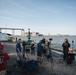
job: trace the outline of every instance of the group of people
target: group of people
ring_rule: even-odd
[[[35,55],[35,43],[33,39],[29,44],[27,44],[27,42],[25,41],[22,42],[23,50],[23,58],[25,58],[25,54],[28,48],[28,45],[30,46],[30,49],[28,51],[32,50],[31,51],[31,54]]]
[[[37,60],[41,63],[40,61],[42,60],[42,55],[45,54],[46,54],[46,53],[49,48],[50,42],[44,38],[42,40],[41,39],[37,45]],[[63,60],[66,61],[68,60],[68,51],[70,46],[70,42],[69,44],[68,39],[65,39],[65,40],[62,45],[63,49]],[[20,59],[21,51],[21,47],[20,42],[21,44],[21,39],[18,39],[18,41],[16,45],[17,59],[18,61]],[[30,43],[31,51],[31,55],[32,53],[35,54],[35,44],[33,40],[31,44]],[[23,48],[23,54],[22,52],[23,55],[23,59],[25,56],[26,49],[26,45],[27,45],[25,41],[24,40],[22,44]]]
[[[21,41],[21,39],[18,39],[17,43],[16,44],[17,61],[21,61],[22,58],[27,58],[25,57],[26,51],[27,50],[27,44],[26,41]],[[32,42],[29,45],[30,46],[31,54],[34,54],[35,55],[35,43],[33,39]],[[22,43],[22,48],[21,48],[21,43]],[[22,58],[21,58],[22,55]],[[23,49],[23,50],[22,49]]]
[[[42,57],[45,55],[47,55],[47,51],[49,50],[49,46],[47,45],[49,45],[49,41],[44,38],[41,40],[40,41],[37,45],[37,59],[39,62],[41,66],[42,61]]]
[[[48,49],[49,50],[49,54],[51,54],[50,51],[50,47],[49,47],[51,42],[48,41],[44,39],[42,39],[37,45],[37,52],[38,60],[41,61],[42,59],[42,55],[47,53]],[[67,63],[71,63],[73,59],[74,58],[70,56],[69,58],[69,49],[71,48],[71,44],[69,43],[68,39],[64,39],[64,42],[62,43],[63,53],[63,61],[65,61]],[[50,39],[50,41],[51,41],[51,40]],[[47,48],[46,49],[46,47],[47,47]],[[41,63],[41,62],[40,61],[40,63]]]
[[[17,61],[21,61],[21,58],[20,57],[21,57],[21,53],[22,53],[23,58],[25,58],[25,53],[26,53],[26,46],[28,45],[26,43],[25,41],[22,41],[23,51],[21,51],[21,44],[20,43],[21,43],[21,39],[18,39],[18,41],[16,45]],[[44,47],[45,47],[45,45],[47,45],[46,42],[49,43],[43,38],[42,40],[40,40],[40,42],[37,44],[37,55],[38,57],[37,57],[38,61],[41,61],[41,58],[43,53],[46,53],[46,51]],[[35,55],[35,43],[33,39],[32,42],[30,43],[31,54]],[[23,52],[23,53],[22,53]]]
[[[42,62],[41,61],[42,61],[42,56],[43,54],[46,54],[47,50],[49,49],[50,42],[44,38],[42,40],[39,41],[39,43],[37,44],[37,59],[41,65]],[[6,72],[6,69],[7,69],[7,61],[9,59],[9,55],[6,53],[3,52],[4,46],[3,44],[1,44],[1,42],[0,42],[0,75],[5,75]],[[21,57],[23,55],[23,58],[25,58],[25,53],[26,53],[26,46],[27,45],[25,41],[22,42],[22,46],[23,46],[23,51],[22,51],[22,48],[21,48],[21,39],[18,39],[17,43],[16,44],[17,61],[21,61],[22,58]],[[63,60],[67,62],[68,61],[68,51],[70,46],[70,43],[68,42],[68,39],[65,39],[65,41],[63,42],[62,47],[63,47]],[[34,40],[31,42],[30,47],[31,47],[31,54],[35,54],[35,43]],[[22,53],[23,52],[23,53]]]

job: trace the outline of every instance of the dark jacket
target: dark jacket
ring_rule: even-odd
[[[18,50],[19,48],[19,52],[21,52],[21,46],[19,42],[16,44],[16,52],[18,52],[17,48]]]
[[[63,50],[63,52],[66,53],[67,51],[67,54],[70,46],[70,43],[66,42],[68,43],[64,43],[62,44]]]

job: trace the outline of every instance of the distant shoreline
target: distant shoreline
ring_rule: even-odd
[[[41,35],[44,36],[75,36],[76,38],[76,35]],[[22,36],[20,35],[12,35],[15,36]],[[39,36],[37,35],[30,35],[33,36]],[[28,36],[26,35],[25,35],[26,37]],[[41,37],[40,35],[39,37]]]

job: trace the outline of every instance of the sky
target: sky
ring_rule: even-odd
[[[24,32],[27,32],[29,27],[30,29],[30,31],[33,32],[33,31],[38,32],[45,35],[51,34],[52,35],[60,34],[64,35],[68,34],[66,35],[76,35],[76,0],[0,0],[0,27],[15,28],[22,28],[26,31]],[[15,31],[15,34],[20,34],[21,31]],[[8,33],[12,33],[12,31],[10,30],[7,31]],[[5,31],[7,30],[2,30],[2,32],[7,32]]]

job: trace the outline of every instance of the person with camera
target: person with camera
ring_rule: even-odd
[[[40,66],[42,62],[42,57],[44,44],[43,43],[41,39],[40,41],[37,45],[37,61],[38,59]]]

